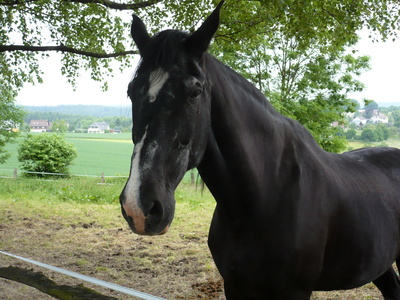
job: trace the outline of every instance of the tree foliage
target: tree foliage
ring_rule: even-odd
[[[21,143],[18,150],[18,160],[20,161],[22,169],[26,171],[33,172],[56,173],[60,173],[67,174],[69,166],[76,157],[77,156],[77,152],[72,143],[66,142],[64,136],[57,134],[42,133],[42,134],[35,135],[29,134]]]
[[[369,142],[378,142],[383,141],[388,139],[390,135],[388,127],[384,124],[380,123],[376,125],[370,125],[363,128],[361,135],[361,140]]]
[[[15,94],[12,90],[8,85],[0,79],[0,164],[5,162],[5,161],[10,155],[10,153],[5,151],[4,147],[7,143],[11,142],[16,139],[19,133],[19,128],[23,121],[24,113],[22,109],[15,104],[14,100]]]
[[[64,120],[57,120],[52,123],[52,132],[60,134],[63,134],[67,132],[68,130],[68,123]]]
[[[57,51],[61,53],[62,67],[61,71],[71,83],[75,83],[81,69],[90,70],[92,79],[106,83],[104,77],[107,73],[112,74],[111,61],[118,61],[123,68],[130,64],[125,55],[137,52],[128,49],[131,41],[127,42],[129,17],[123,21],[123,15],[114,14],[112,10],[131,10],[150,5],[157,1],[143,1],[124,5],[109,1],[30,0],[0,1],[0,15],[3,16],[0,20],[0,73],[11,82],[14,87],[20,87],[26,82],[41,82],[41,72],[39,68],[38,59],[46,57],[49,51]]]
[[[394,126],[399,127],[400,127],[400,110],[396,110],[394,111],[393,111],[391,115],[393,119],[394,123]]]
[[[90,70],[93,79],[105,82],[104,76],[112,71],[111,60],[120,62],[120,67],[129,66],[129,58],[125,55],[137,53],[132,47],[129,32],[130,13],[134,12],[144,18],[151,31],[156,32],[167,27],[181,28],[187,30],[193,30],[215,6],[220,0],[194,1],[166,0],[131,0],[121,1],[99,0],[0,0],[0,73],[16,87],[20,87],[25,82],[41,82],[41,73],[38,62],[41,57],[46,57],[49,51],[56,51],[62,53],[62,73],[74,84],[81,68]],[[223,45],[228,54],[232,54],[238,49],[252,49],[267,37],[272,37],[277,32],[289,39],[296,39],[299,49],[306,49],[315,42],[335,48],[341,47],[357,40],[357,31],[365,27],[382,39],[395,38],[399,28],[399,2],[395,0],[323,0],[319,1],[307,0],[302,1],[290,0],[267,0],[253,1],[239,0],[225,2],[221,25],[217,38]]]
[[[348,129],[345,133],[346,139],[351,140],[356,138],[357,133],[356,129],[352,128]]]
[[[377,110],[379,108],[379,104],[372,100],[367,102],[369,103],[365,105],[364,108],[366,110]]]

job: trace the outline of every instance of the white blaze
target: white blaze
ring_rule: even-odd
[[[131,169],[130,176],[127,183],[126,189],[126,203],[130,206],[132,205],[137,206],[137,202],[139,190],[140,182],[139,166],[139,162],[141,154],[141,150],[145,139],[147,135],[147,130],[146,130],[141,140],[135,145],[133,158],[131,164]]]
[[[131,164],[131,169],[129,178],[126,185],[125,192],[126,201],[124,206],[133,207],[138,207],[138,202],[140,182],[139,163],[141,154],[141,150],[145,139],[147,135],[147,130],[146,130],[141,140],[135,145],[133,157]]]
[[[160,69],[154,70],[156,71],[151,72],[149,80],[149,89],[148,93],[150,101],[150,102],[154,102],[159,92],[167,80],[169,76],[169,74]]]
[[[140,158],[143,144],[147,135],[147,128],[141,140],[135,145],[133,157],[131,164],[131,169],[130,176],[126,185],[125,190],[125,202],[123,205],[125,211],[127,215],[133,218],[135,227],[138,233],[145,233],[145,218],[142,211],[138,205],[139,195],[139,190],[141,181],[140,166]]]
[[[146,148],[146,154],[145,152],[146,161],[142,164],[140,158],[142,156],[143,146],[145,140],[147,136],[147,127],[143,136],[139,142],[135,145],[133,157],[131,164],[131,169],[130,176],[127,182],[125,189],[125,202],[123,205],[124,209],[128,216],[133,218],[136,230],[143,233],[145,229],[144,226],[146,217],[144,216],[142,211],[139,205],[139,197],[141,181],[143,177],[143,174],[147,172],[151,169],[154,156],[158,146],[156,142],[151,142]],[[141,163],[142,167],[140,169]]]

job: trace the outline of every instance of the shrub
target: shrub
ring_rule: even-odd
[[[29,134],[20,144],[18,152],[18,159],[21,163],[21,167],[26,171],[33,172],[60,173],[68,174],[68,168],[69,166],[77,155],[77,151],[72,144],[67,142],[63,136],[56,134],[42,133],[44,134],[35,135]]]
[[[379,142],[388,139],[390,134],[389,135],[389,130],[386,124],[379,123],[381,124],[373,125],[369,125],[362,130],[361,139],[361,140],[365,141],[374,142]]]
[[[378,123],[376,127],[376,131],[379,136],[379,141],[387,140],[388,139],[390,135],[389,130],[387,125],[382,123]]]
[[[369,128],[364,128],[362,131],[361,136],[361,140],[366,141],[373,142],[378,141],[378,137],[376,133],[373,129]]]
[[[355,138],[357,133],[355,129],[351,128],[347,130],[345,134],[347,139],[353,139]]]

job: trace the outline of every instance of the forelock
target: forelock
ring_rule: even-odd
[[[150,72],[158,69],[169,70],[173,69],[175,65],[176,66],[181,63],[185,52],[184,45],[184,41],[190,34],[181,31],[173,30],[165,30],[153,36],[149,44],[146,48],[146,50],[139,64],[138,71],[139,72],[143,70]]]

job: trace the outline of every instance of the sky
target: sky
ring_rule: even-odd
[[[112,78],[110,77],[108,81],[109,87],[108,91],[102,92],[100,84],[91,80],[89,75],[85,72],[78,80],[78,85],[75,91],[62,75],[60,71],[61,67],[58,54],[53,54],[50,58],[40,62],[44,72],[44,83],[36,85],[26,84],[17,97],[17,103],[24,106],[41,106],[74,105],[82,104],[93,105],[101,105],[124,106],[130,105],[130,101],[127,97],[127,86],[134,72],[138,60],[138,56],[132,57],[132,67],[121,73],[117,70]],[[358,79],[368,87],[363,92],[359,93],[351,94],[351,98],[355,99],[362,103],[362,98],[370,99],[379,103],[400,102],[400,40],[396,41],[374,43],[364,35],[357,47],[360,55],[369,55],[371,58],[371,70],[366,72]]]
[[[370,61],[371,69],[362,74],[359,79],[362,82],[366,85],[366,89],[360,93],[350,95],[359,102],[364,98],[375,101],[379,103],[397,102],[399,106],[400,104],[400,40],[374,43],[369,39],[367,38],[367,34],[362,34],[362,39],[359,41],[357,49],[359,50],[361,55],[367,55],[371,57]]]
[[[16,99],[18,104],[24,106],[46,106],[69,105],[100,105],[123,106],[130,105],[130,101],[127,96],[127,86],[132,77],[139,59],[139,56],[132,56],[132,67],[121,72],[116,68],[112,77],[107,78],[109,87],[107,91],[103,92],[101,88],[101,83],[91,80],[89,72],[82,71],[82,73],[78,79],[75,91],[71,84],[67,82],[66,78],[61,75],[61,67],[60,56],[57,54],[52,54],[49,59],[45,59],[39,63],[44,73],[43,77],[43,83],[35,85],[27,84],[21,90]]]

